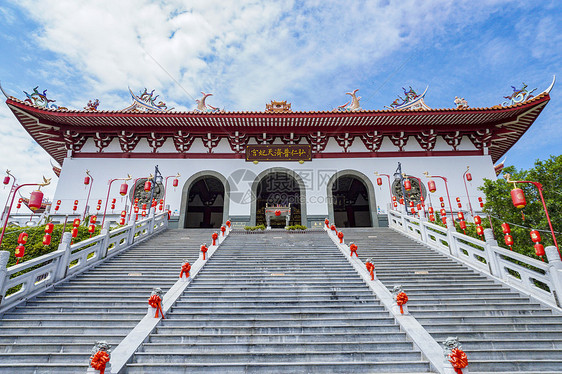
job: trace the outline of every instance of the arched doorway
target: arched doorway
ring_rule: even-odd
[[[225,205],[225,188],[223,182],[214,176],[208,175],[203,175],[193,180],[189,186],[186,198],[186,205],[183,228],[218,228],[222,225]]]
[[[256,198],[252,208],[252,214],[256,221],[252,220],[257,225],[266,224],[265,215],[265,208],[267,203],[270,206],[279,205],[284,206],[291,205],[291,212],[290,225],[306,225],[306,206],[303,202],[305,199],[305,191],[303,182],[298,175],[288,169],[278,168],[273,168],[260,174],[252,186],[253,196]],[[285,226],[284,220],[271,220],[271,228],[280,228]]]
[[[330,207],[330,212],[337,227],[372,227],[374,222],[375,226],[379,226],[374,209],[375,205],[372,191],[372,186],[365,183],[365,179],[358,175],[347,173],[339,173],[332,177],[331,181],[328,185],[328,191]]]

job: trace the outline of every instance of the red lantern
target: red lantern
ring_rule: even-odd
[[[484,203],[481,202],[480,205],[481,209],[482,208],[484,207]]]
[[[482,197],[478,197],[478,201],[481,202],[483,201]]]
[[[19,263],[19,259],[20,259],[24,256],[25,252],[25,247],[22,245],[17,245],[15,251],[14,256],[18,259],[16,263],[16,264]]]
[[[545,255],[544,246],[541,244],[540,243],[536,243],[534,246],[535,250],[537,256],[541,257]]]
[[[142,209],[145,210],[147,209],[147,204],[145,203],[143,204],[142,205]]]
[[[392,196],[392,201],[397,201],[397,197],[396,196]]]
[[[440,204],[441,208],[444,208],[445,207],[445,203],[441,202]]]
[[[125,218],[127,214],[128,213],[124,210],[123,210],[120,215],[122,218]]]
[[[81,219],[77,218],[73,220],[73,227],[78,227],[80,224],[80,220]]]
[[[446,227],[447,225],[447,221],[446,216],[442,216],[441,218],[442,222]]]
[[[436,221],[435,220],[435,216],[432,214],[429,215],[429,220],[432,222]]]
[[[412,187],[411,183],[409,179],[405,179],[404,182],[404,187],[406,191],[411,191]]]
[[[30,210],[35,211],[40,208],[43,200],[43,193],[39,190],[37,190],[32,192],[29,201],[28,206]]]
[[[472,177],[471,173],[467,173],[466,176],[466,180],[470,182],[471,180],[472,182]]]
[[[60,201],[59,199],[56,204],[59,205],[62,203],[61,199]]]
[[[112,204],[115,204],[116,203],[116,199],[114,197],[112,200]]]
[[[60,207],[58,204],[56,207],[55,205],[55,211],[58,211]]]
[[[510,247],[514,244],[513,237],[511,235],[507,234],[504,236],[504,240],[505,244],[509,246]]]
[[[142,211],[141,215],[142,217],[146,217],[146,213],[147,215],[146,211]]]
[[[10,177],[8,176],[6,176],[3,181],[4,186],[5,185],[9,184],[10,180]]]
[[[501,225],[503,233],[505,234],[509,234],[511,231],[510,227],[508,223],[502,223]]]
[[[216,239],[218,239],[218,233],[214,232],[212,235],[212,245],[215,246],[216,244]]]
[[[466,230],[466,221],[462,220],[459,223],[460,227],[462,230]]]
[[[382,178],[378,177],[376,181],[378,186],[381,186],[382,184]],[[6,182],[5,184],[7,184]]]
[[[524,207],[526,204],[525,196],[523,190],[519,188],[514,188],[511,192],[511,196],[513,204],[515,207],[520,209]]]
[[[27,243],[28,237],[29,235],[27,233],[23,232],[18,236],[18,244],[25,245]]]
[[[72,238],[76,238],[78,235],[78,228],[76,227],[74,227],[71,232],[71,234]]]
[[[140,207],[136,206],[134,208],[134,213],[139,213],[139,208]]]
[[[125,196],[127,194],[128,186],[126,183],[122,183],[124,184],[121,184],[120,188],[120,192],[119,192],[121,196]]]
[[[459,209],[462,208],[462,204],[460,202],[457,204]]]
[[[47,234],[45,234],[43,238],[42,243],[45,246],[47,246],[51,244],[51,235]]]
[[[394,200],[393,205],[395,208],[398,206],[398,203],[395,201]]]
[[[164,202],[164,200],[162,199],[160,199],[159,204],[161,204],[161,206]]]
[[[476,226],[476,231],[479,236],[483,236],[484,234],[484,230],[482,226],[478,224]]]
[[[96,210],[99,210],[97,211],[101,210],[101,205],[97,205],[96,208]]]
[[[159,210],[162,211],[163,209],[163,205],[159,205]]]
[[[45,232],[46,234],[50,234],[52,233],[54,228],[54,224],[49,222],[49,223],[46,224],[45,228]]]
[[[23,202],[23,198],[19,198],[18,201],[18,203],[22,203]]]
[[[103,204],[102,203],[102,201],[100,198],[97,203],[99,205]]]
[[[144,190],[145,192],[149,192],[151,190],[152,186],[151,182],[152,181],[148,180],[144,183]]]
[[[419,202],[416,207],[419,212],[422,208],[422,206]]]
[[[533,242],[536,243],[540,242],[541,241],[541,237],[539,232],[536,230],[531,230],[530,232],[530,236]]]
[[[460,197],[456,197],[456,201],[459,202],[460,202]]]
[[[94,215],[90,217],[90,224],[95,224],[97,220],[97,216]]]
[[[477,215],[473,217],[474,219],[474,221],[476,225],[480,225],[482,221],[481,222],[481,217]]]
[[[436,185],[434,181],[433,180],[429,180],[428,183],[428,188],[431,193],[434,193],[436,190]]]
[[[119,222],[120,225],[125,225],[125,218],[121,218]]]
[[[425,199],[424,200],[424,196],[420,196],[420,201],[423,203]]]
[[[78,205],[79,201],[77,200],[75,200],[74,203],[74,205]]]
[[[330,224],[329,226],[329,220],[327,217],[324,222],[327,228],[329,228]]]
[[[414,214],[416,213],[416,211],[414,207],[411,207],[411,213]]]
[[[428,212],[431,214],[435,213],[434,212],[434,210],[432,206],[431,205],[428,209]]]
[[[443,197],[439,197],[439,201],[443,203],[444,201]]]
[[[440,215],[442,216],[446,216],[446,210],[445,209],[441,209],[440,211]]]
[[[90,181],[90,177],[88,176],[87,175],[84,179],[84,185],[89,185]]]
[[[73,207],[73,211],[76,211],[77,209],[77,205],[74,205]]]
[[[111,208],[112,210],[115,209],[115,204],[111,204]]]
[[[414,202],[413,201],[409,201],[409,205],[410,207],[414,207]]]
[[[139,201],[138,197],[137,199],[136,197],[134,201],[135,205],[139,202]]]
[[[178,179],[176,177],[173,181],[173,187],[177,187],[179,183]]]
[[[404,198],[400,198],[399,202],[401,202],[399,203],[403,205],[404,203]]]
[[[457,214],[457,215],[459,219],[460,220],[464,220],[465,218],[463,212],[459,211]]]

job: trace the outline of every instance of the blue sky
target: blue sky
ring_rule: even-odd
[[[464,97],[472,107],[487,107],[500,104],[512,88],[524,82],[539,92],[547,88],[555,74],[562,79],[562,11],[557,1],[528,2],[500,0],[465,1],[425,0],[335,2],[331,1],[198,1],[100,0],[86,1],[64,0],[6,0],[0,3],[0,80],[7,93],[21,98],[36,85],[59,105],[80,109],[91,99],[98,98],[101,103],[99,109],[123,109],[131,103],[127,86],[137,91],[154,89],[167,104],[181,110],[193,108],[200,91],[215,93],[207,103],[229,110],[263,110],[270,100],[288,100],[295,110],[328,110],[347,101],[346,93],[358,87],[364,109],[381,109],[392,102],[404,87],[411,86],[420,93],[429,84],[426,102],[432,108],[453,107],[454,96]],[[51,178],[48,155],[34,143],[4,104],[0,104],[0,169],[12,169],[21,182],[34,182],[41,173]],[[559,82],[551,93],[551,101],[533,126],[507,154],[507,164],[522,168],[531,168],[535,160],[560,154],[562,115]]]

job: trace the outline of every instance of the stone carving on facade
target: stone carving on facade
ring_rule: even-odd
[[[272,100],[270,104],[266,104],[266,112],[288,112],[292,111],[291,107],[291,103],[287,103],[287,101],[274,101]]]
[[[530,91],[527,90],[528,85],[522,82],[522,86],[519,90],[514,86],[510,86],[513,90],[512,94],[508,96],[503,96],[507,100],[502,103],[502,106],[508,106],[518,104],[524,102],[533,98],[534,97],[532,94],[537,88]]]
[[[350,95],[351,97],[351,101],[349,101],[342,105],[337,107],[334,111],[357,111],[362,109],[359,102],[361,98],[362,97],[357,97],[356,94],[357,93],[359,89],[355,89],[355,90],[351,92],[347,92],[346,95]]]
[[[138,136],[133,132],[121,131],[117,136],[119,141],[120,147],[122,151],[128,153],[128,152],[132,152],[135,148],[140,140],[140,137]]]
[[[195,138],[195,137],[190,134],[191,133],[186,133],[179,130],[178,132],[173,135],[173,139],[174,145],[177,151],[181,153],[185,153],[188,152]]]
[[[206,101],[209,96],[213,96],[212,92],[207,94],[202,91],[201,92],[202,96],[203,95],[201,99],[196,100],[197,106],[195,110],[193,110],[197,112],[210,113],[216,113],[221,112],[221,110],[206,103]]]
[[[469,108],[468,103],[464,98],[460,98],[456,96],[454,102],[456,106],[457,109],[465,108]]]
[[[383,136],[380,132],[376,131],[372,131],[374,132],[368,132],[364,134],[360,135],[360,138],[363,142],[365,146],[369,151],[374,152],[378,151],[379,150],[383,140]]]

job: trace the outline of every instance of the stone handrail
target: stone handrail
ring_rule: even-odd
[[[551,306],[560,308],[562,304],[562,264],[556,247],[547,247],[546,252],[549,263],[545,263],[498,246],[497,241],[493,239],[492,229],[485,229],[486,242],[457,232],[451,220],[448,221],[448,228],[444,228],[427,221],[427,219],[410,216],[398,211],[389,209],[389,227],[410,237],[436,250],[446,254],[482,272],[493,276],[524,293],[546,303]]]
[[[167,212],[129,224],[129,225],[110,231],[108,222],[98,235],[70,246],[71,236],[69,232],[64,233],[63,238],[56,251],[44,255],[14,266],[6,268],[10,254],[6,251],[0,251],[0,315],[18,303],[35,296],[47,290],[50,286],[103,261],[117,253],[127,249],[131,246],[147,239],[153,234],[161,231],[167,228]],[[20,285],[20,289],[6,296],[6,292]]]

